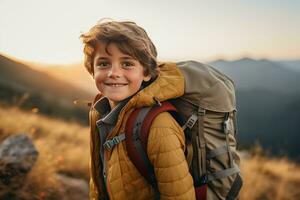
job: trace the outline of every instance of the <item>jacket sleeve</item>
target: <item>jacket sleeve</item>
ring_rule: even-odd
[[[90,174],[89,189],[89,199],[92,200],[99,200],[99,195],[97,189],[96,189],[94,181],[92,175]],[[89,163],[90,167],[91,169],[91,159]]]
[[[178,124],[169,113],[163,112],[156,117],[151,126],[150,131],[148,138],[148,142],[147,151],[149,158],[154,167],[154,170],[157,181],[161,199],[166,200],[173,199],[171,200],[195,199],[195,194],[192,177],[189,172],[188,165],[184,153],[185,144],[185,140],[184,133],[181,128]]]
[[[103,200],[107,199],[105,194],[104,193],[104,183],[100,180],[98,178],[98,188],[96,182],[95,177],[100,177],[100,170],[101,166],[99,158],[100,157],[98,149],[100,149],[99,145],[100,145],[99,141],[100,143],[99,135],[96,128],[96,122],[99,117],[96,111],[94,110],[90,110],[89,114],[90,128],[90,155],[89,170],[90,174],[89,189],[89,199],[92,200]]]

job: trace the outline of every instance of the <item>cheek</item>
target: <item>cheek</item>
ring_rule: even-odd
[[[97,73],[94,75],[94,80],[97,87],[99,90],[99,88],[103,82],[105,78],[103,74]]]
[[[136,74],[131,74],[130,78],[130,82],[133,83],[134,87],[138,87],[139,88],[142,83],[144,77],[143,74],[139,74],[135,73]]]

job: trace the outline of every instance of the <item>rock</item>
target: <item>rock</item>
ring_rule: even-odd
[[[26,175],[31,169],[36,161],[38,157],[38,152],[30,139],[24,134],[20,134],[18,135],[14,135],[9,137],[3,141],[0,145],[0,198],[12,195],[21,188],[24,182]]]
[[[88,184],[85,180],[76,178],[69,177],[61,174],[57,174],[57,178],[60,183],[62,188],[64,191],[64,196],[62,200],[87,200],[89,196],[89,188]]]

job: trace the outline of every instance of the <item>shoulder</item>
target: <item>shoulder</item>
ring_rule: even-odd
[[[148,138],[148,150],[155,146],[164,146],[166,147],[170,145],[175,147],[184,148],[185,144],[185,140],[184,133],[182,129],[175,119],[172,116],[169,112],[162,112],[154,119],[150,128],[150,130]]]
[[[177,122],[172,116],[169,112],[161,112],[153,121],[151,127],[151,129],[156,128],[171,128],[178,129],[180,130],[181,128]]]

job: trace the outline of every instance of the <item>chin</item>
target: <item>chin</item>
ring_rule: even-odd
[[[128,97],[109,97],[107,98],[114,102],[119,102],[127,98]]]

